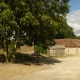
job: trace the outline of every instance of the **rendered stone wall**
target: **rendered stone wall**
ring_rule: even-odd
[[[80,56],[80,48],[66,48],[65,51],[66,56]]]
[[[50,57],[65,57],[65,47],[60,45],[56,45],[54,46],[53,46],[48,49],[47,50],[47,55]]]

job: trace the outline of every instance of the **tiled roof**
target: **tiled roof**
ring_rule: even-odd
[[[64,45],[66,47],[80,47],[80,40],[78,39],[54,39],[54,41],[55,41],[57,45]]]

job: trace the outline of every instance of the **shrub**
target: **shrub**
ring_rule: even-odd
[[[38,44],[37,46],[36,44],[35,51],[36,52],[41,53],[44,54],[42,53],[46,54],[47,53],[46,49],[45,49],[43,44]]]
[[[10,44],[8,48],[9,48],[8,51],[8,58],[11,63],[13,61],[15,57],[14,53],[15,49],[14,44]]]

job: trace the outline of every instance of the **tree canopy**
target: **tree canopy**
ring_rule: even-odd
[[[52,42],[54,38],[64,38],[71,37],[71,38],[75,36],[73,30],[66,22],[66,16],[69,11],[70,7],[68,3],[71,0],[0,0],[0,32],[1,38],[0,42],[2,46],[3,50],[4,48],[7,55],[6,54],[7,59],[10,55],[9,56],[9,52],[11,52],[12,48],[8,47],[13,45],[13,49],[14,48],[12,52],[13,56],[16,52],[16,49],[21,45],[27,44],[32,45],[33,42],[35,46],[36,45],[43,44],[47,46],[48,45]]]

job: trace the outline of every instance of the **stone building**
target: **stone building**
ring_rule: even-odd
[[[50,57],[65,57],[65,47],[62,45],[54,45],[56,46],[52,46],[47,49],[47,55]]]
[[[57,39],[53,40],[56,42],[56,45],[63,45],[65,48],[65,55],[68,56],[80,56],[80,40],[78,39]]]

